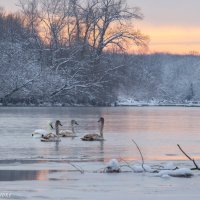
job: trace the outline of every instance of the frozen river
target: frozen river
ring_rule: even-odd
[[[11,195],[11,199],[123,199],[134,199],[134,195],[137,199],[156,199],[160,198],[164,199],[171,195],[177,199],[186,199],[193,197],[198,197],[198,184],[200,177],[198,174],[193,178],[184,180],[176,178],[164,179],[156,177],[151,174],[141,174],[129,173],[111,174],[93,173],[94,171],[104,167],[107,162],[112,158],[123,159],[129,162],[131,165],[140,161],[140,157],[137,149],[131,140],[134,139],[140,147],[144,156],[145,162],[150,163],[166,163],[173,160],[177,165],[183,165],[187,167],[191,164],[182,154],[176,145],[179,144],[194,158],[200,160],[200,108],[168,107],[126,107],[104,108],[78,107],[69,108],[51,107],[43,108],[6,108],[2,107],[0,110],[0,135],[1,139],[0,152],[0,200],[2,195]],[[35,139],[30,136],[35,129],[42,128],[46,128],[49,121],[53,121],[57,119],[61,120],[64,129],[70,129],[70,120],[75,118],[79,125],[75,130],[79,137],[73,139],[64,137],[60,143],[42,143],[39,139]],[[98,132],[98,127],[97,120],[102,115],[105,119],[104,136],[106,140],[103,142],[86,142],[79,140],[84,134]],[[79,174],[69,162],[79,166],[86,171],[84,174]],[[189,193],[183,192],[183,189],[191,191]]]

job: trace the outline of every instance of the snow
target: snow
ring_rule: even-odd
[[[117,159],[111,159],[107,164],[106,168],[106,172],[120,172],[120,165]]]
[[[140,165],[138,164],[134,165],[133,166],[133,171],[136,173],[146,172],[150,172],[150,173],[154,171],[151,167],[152,166],[150,166],[146,164],[145,163],[142,167],[141,163]]]
[[[179,168],[181,169],[171,170],[163,170],[159,172],[156,176],[165,177],[171,176],[172,177],[190,177],[194,175],[192,171],[190,169],[186,168]]]
[[[175,164],[173,163],[175,162],[168,162],[164,164],[164,169],[167,170],[172,170],[176,168]]]
[[[66,163],[50,162],[43,163],[39,162],[37,163],[25,164],[9,165],[9,170],[13,171],[17,170],[21,171],[21,176],[24,178],[28,177],[30,180],[2,181],[0,192],[7,192],[11,194],[12,199],[32,199],[36,200],[45,199],[68,199],[87,200],[91,199],[100,200],[104,199],[106,200],[123,199],[130,200],[134,199],[141,200],[169,199],[170,198],[178,200],[198,199],[199,195],[199,190],[198,186],[199,182],[199,176],[194,176],[190,179],[184,178],[175,178],[165,173],[158,177],[151,173],[146,172],[144,173],[123,172],[119,173],[97,173],[92,170],[108,165],[100,162],[90,163],[78,163],[86,172],[83,174],[76,170],[70,165]],[[179,174],[189,173],[188,169],[181,169],[174,174]],[[6,169],[1,163],[0,168],[1,170]],[[26,173],[23,175],[22,171],[26,169]],[[34,169],[34,173],[27,173]],[[34,180],[30,179],[33,175]],[[112,163],[116,162],[112,159]]]
[[[183,103],[179,103],[174,101],[160,101],[155,99],[147,100],[135,100],[134,98],[128,97],[120,96],[116,102],[115,106],[175,106],[192,107],[200,107],[200,101],[188,101]]]

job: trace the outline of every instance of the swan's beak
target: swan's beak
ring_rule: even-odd
[[[80,125],[76,122],[75,123],[76,125]]]
[[[61,123],[58,125],[63,126]]]
[[[50,124],[51,129],[54,129],[52,124]]]

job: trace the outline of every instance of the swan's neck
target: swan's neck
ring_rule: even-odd
[[[75,134],[74,125],[72,123],[71,127],[72,125],[72,133]]]
[[[58,137],[59,133],[59,125],[56,124],[56,134]]]
[[[49,124],[49,129],[52,130],[54,129],[52,124]]]
[[[104,122],[101,122],[100,129],[100,135],[103,139],[103,134]]]

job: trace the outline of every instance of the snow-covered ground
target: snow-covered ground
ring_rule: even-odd
[[[2,177],[3,169],[15,170],[12,174],[13,177],[19,178],[25,177],[24,180],[2,181],[1,182],[0,194],[6,193],[11,195],[11,199],[69,199],[88,200],[93,199],[100,200],[104,199],[107,200],[124,199],[128,200],[137,199],[141,200],[148,199],[152,200],[157,199],[168,199],[170,198],[178,200],[199,199],[199,189],[200,173],[192,172],[195,175],[190,178],[177,178],[166,175],[167,174],[161,176],[157,174],[146,172],[130,172],[112,173],[106,173],[94,172],[97,170],[106,166],[106,165],[98,162],[96,163],[74,163],[87,170],[82,174],[67,163],[50,162],[43,164],[38,163],[36,164],[21,164],[19,163],[11,166],[0,166],[0,177]],[[186,162],[187,161],[177,164],[189,166]],[[19,176],[13,175],[21,170],[21,175]],[[8,172],[7,173],[3,172],[5,177]],[[158,164],[157,160],[154,164]],[[182,171],[187,172],[183,168]],[[35,170],[34,174],[31,170]]]
[[[154,99],[148,101],[142,100],[136,100],[133,98],[120,97],[119,99],[118,97],[118,101],[116,101],[115,105],[120,106],[178,106],[195,107],[200,107],[200,102],[194,101],[180,102],[181,103],[174,101],[161,101]]]

